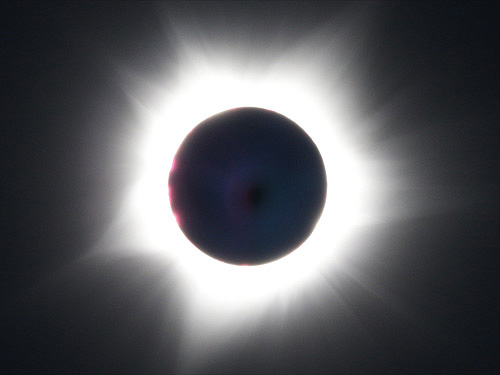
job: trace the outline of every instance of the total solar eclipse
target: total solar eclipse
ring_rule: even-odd
[[[322,212],[325,203],[327,186],[326,173],[322,158],[315,144],[302,128],[283,115],[266,109],[247,107],[228,110],[217,114],[201,122],[187,135],[175,155],[168,181],[171,208],[184,235],[199,249],[211,257],[226,263],[238,265],[258,265],[276,260],[288,254],[301,245],[311,234]]]

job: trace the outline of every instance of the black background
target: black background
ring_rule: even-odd
[[[174,372],[178,369],[180,297],[175,288],[151,298],[158,281],[169,277],[168,267],[141,256],[119,261],[87,261],[77,267],[71,265],[95,244],[117,213],[133,174],[133,160],[127,150],[141,130],[133,127],[135,115],[113,62],[152,80],[178,64],[175,46],[176,35],[168,33],[164,14],[206,39],[237,46],[236,50],[266,51],[266,43],[278,32],[284,49],[324,22],[336,32],[335,20],[369,9],[367,22],[376,28],[357,57],[363,69],[357,81],[364,93],[358,110],[369,115],[406,89],[417,99],[382,122],[382,126],[363,140],[366,153],[380,153],[405,162],[402,174],[430,188],[443,188],[454,194],[455,208],[369,226],[364,231],[366,247],[375,248],[377,257],[358,258],[355,268],[406,308],[408,316],[395,314],[391,307],[345,275],[341,293],[352,314],[339,319],[336,305],[325,297],[321,304],[306,306],[288,316],[280,345],[269,344],[273,321],[263,321],[250,338],[234,344],[231,350],[215,357],[198,371],[216,373],[495,373],[499,368],[498,230],[499,226],[499,73],[499,6],[489,2],[266,3],[30,2],[3,2],[0,6],[1,141],[2,169],[0,288],[0,368],[3,373],[123,373]],[[426,130],[406,148],[387,147],[397,136],[414,134],[419,129]],[[404,191],[379,205],[390,212],[393,202],[406,200]],[[435,203],[436,207],[450,197],[443,193]],[[427,192],[420,199],[427,202]]]

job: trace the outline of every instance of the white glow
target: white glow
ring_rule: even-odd
[[[347,62],[338,57],[311,58],[303,45],[294,50],[266,64],[266,70],[260,65],[254,69],[248,64],[243,68],[233,61],[225,62],[215,61],[192,48],[184,54],[175,79],[167,79],[138,98],[139,86],[126,89],[136,105],[143,131],[142,138],[137,140],[137,179],[115,224],[99,247],[119,256],[141,252],[152,253],[177,269],[177,288],[181,288],[185,305],[178,308],[182,311],[184,340],[180,353],[190,352],[196,347],[207,347],[210,340],[217,334],[217,344],[222,344],[239,330],[246,330],[258,321],[260,315],[270,304],[286,306],[318,282],[320,268],[329,267],[340,261],[348,249],[342,242],[354,233],[353,229],[367,218],[363,206],[372,183],[363,160],[352,143],[351,128],[357,119],[352,113],[354,95],[351,87],[341,79]],[[210,258],[191,244],[182,233],[170,208],[168,193],[168,176],[175,153],[188,132],[207,117],[234,107],[261,107],[283,114],[303,128],[317,145],[325,164],[328,182],[327,198],[323,213],[314,231],[302,246],[287,256],[269,264],[249,267],[229,265]]]
[[[169,96],[161,106],[162,110],[151,124],[146,135],[141,155],[143,171],[131,194],[129,204],[136,221],[136,230],[141,232],[146,243],[154,244],[182,266],[191,289],[190,294],[211,302],[223,313],[228,308],[242,307],[264,300],[263,290],[271,294],[282,288],[288,288],[312,274],[316,265],[339,253],[339,249],[332,248],[332,243],[339,239],[355,224],[359,214],[359,206],[362,181],[361,166],[343,140],[343,135],[335,131],[335,122],[342,121],[326,103],[320,92],[309,85],[305,74],[292,74],[282,70],[272,71],[265,74],[241,76],[235,71],[226,67],[217,69],[200,68],[190,71],[188,77],[182,79],[173,95]],[[298,249],[288,256],[271,264],[252,267],[241,267],[225,264],[208,257],[193,246],[181,232],[169,207],[168,190],[168,174],[177,149],[189,131],[206,118],[227,109],[244,106],[267,108],[282,114],[296,122],[309,134],[320,150],[327,170],[328,185],[327,200],[323,214],[310,238]]]

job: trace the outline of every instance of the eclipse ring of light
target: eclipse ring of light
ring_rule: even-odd
[[[354,120],[346,114],[352,106],[348,86],[340,84],[333,94],[331,88],[325,86],[321,70],[328,70],[332,80],[339,79],[340,74],[321,64],[309,64],[307,59],[297,60],[283,58],[269,65],[269,69],[244,69],[232,62],[213,62],[201,52],[197,55],[191,48],[174,78],[168,76],[166,82],[160,82],[145,92],[135,77],[125,77],[124,81],[132,79],[132,87],[124,88],[132,99],[143,135],[133,141],[131,150],[137,152],[136,182],[132,186],[114,226],[103,241],[108,254],[153,254],[164,260],[175,277],[175,286],[181,289],[186,305],[186,314],[196,321],[202,319],[235,324],[256,309],[263,308],[278,295],[286,300],[320,279],[318,269],[340,262],[348,249],[342,244],[365,217],[362,210],[370,184],[364,163],[349,140],[349,135],[345,124]],[[216,260],[202,252],[189,241],[179,227],[170,206],[168,191],[168,180],[171,164],[182,142],[195,126],[211,116],[230,108],[252,107],[269,109],[286,117],[301,127],[314,143],[322,157],[328,182],[324,209],[311,234],[300,246],[288,255],[270,263],[249,267],[242,267]],[[187,329],[199,335],[207,326],[191,322]],[[196,311],[203,311],[203,317]]]
[[[171,206],[180,228],[194,245],[211,257],[234,265],[258,265],[279,259],[294,250],[310,235],[323,208],[326,194],[326,177],[323,162],[317,148],[308,135],[296,124],[278,113],[260,108],[236,108],[212,116],[196,126],[185,139],[176,154],[169,176],[169,195]]]

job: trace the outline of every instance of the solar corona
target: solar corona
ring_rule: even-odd
[[[344,80],[347,63],[340,44],[332,42],[335,64],[325,57],[310,59],[312,49],[325,50],[321,32],[287,50],[277,48],[274,55],[259,55],[244,65],[232,49],[232,59],[219,59],[207,53],[181,29],[177,30],[182,37],[177,46],[179,64],[169,65],[163,80],[151,82],[128,71],[123,72],[124,90],[131,99],[136,116],[130,126],[138,132],[124,142],[135,163],[134,174],[114,221],[94,250],[105,259],[146,258],[165,271],[157,289],[162,296],[173,293],[179,297],[172,309],[183,311],[176,323],[181,336],[179,351],[180,372],[191,373],[215,352],[249,334],[271,308],[277,320],[284,319],[291,311],[303,309],[305,299],[321,299],[332,291],[329,278],[339,269],[348,270],[349,262],[363,247],[350,245],[363,224],[377,219],[378,212],[370,211],[379,181],[373,171],[373,160],[368,162],[361,146],[356,143],[356,129],[367,121],[351,109],[357,104],[355,83]]]
[[[333,94],[324,89],[318,77],[322,64],[309,65],[288,59],[263,71],[242,73],[236,65],[208,63],[202,54],[186,60],[175,79],[158,92],[151,90],[150,102],[137,98],[136,103],[143,130],[140,139],[134,141],[137,153],[137,175],[113,228],[103,240],[108,253],[123,256],[149,254],[175,270],[175,285],[181,289],[186,311],[186,340],[208,338],[218,325],[205,325],[205,320],[235,327],[277,298],[289,301],[304,288],[310,287],[320,276],[319,269],[342,261],[348,253],[344,244],[364,219],[363,209],[372,180],[361,155],[349,139],[349,125],[354,119],[345,115],[347,87],[340,85]]]

